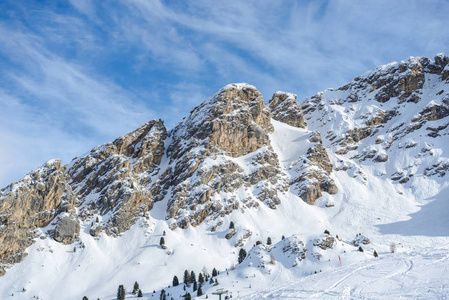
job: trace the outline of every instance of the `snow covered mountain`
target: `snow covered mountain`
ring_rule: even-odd
[[[329,287],[318,287],[313,278],[333,278],[330,274],[353,275],[367,260],[381,279],[388,275],[388,265],[399,264],[412,253],[429,253],[431,259],[446,260],[449,255],[438,255],[448,250],[449,227],[446,172],[449,168],[449,155],[445,149],[449,144],[449,58],[440,53],[432,60],[421,57],[381,66],[358,77],[343,87],[327,90],[299,103],[293,93],[276,92],[266,106],[262,96],[255,87],[247,84],[229,84],[194,109],[172,129],[168,131],[161,120],[152,120],[136,130],[75,159],[66,167],[58,160],[51,161],[0,191],[0,271],[0,298],[80,299],[84,296],[94,299],[115,299],[118,285],[123,284],[129,291],[135,281],[139,282],[145,299],[158,299],[162,289],[175,300],[187,292],[197,296],[192,284],[172,286],[173,275],[182,278],[185,270],[211,276],[213,267],[220,272],[213,280],[202,284],[203,299],[218,288],[224,288],[235,297],[288,299],[315,296],[316,292],[288,291],[297,281],[327,291],[319,294],[324,297],[363,295],[351,293],[329,281]],[[444,295],[449,289],[436,283],[428,295]],[[403,280],[397,294],[411,283]],[[382,293],[364,295],[369,297],[382,297]],[[391,254],[392,242],[397,253]],[[415,283],[426,278],[417,276]]]

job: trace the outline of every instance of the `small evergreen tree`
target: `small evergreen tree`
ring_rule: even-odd
[[[330,233],[327,229],[326,231],[325,229],[324,234],[330,235]]]
[[[218,285],[219,284],[217,279],[215,279],[215,285]]]
[[[284,234],[283,236],[282,234],[281,240],[284,240],[285,238]]]
[[[363,252],[364,252],[363,248],[360,246],[359,245],[358,251]]]
[[[124,300],[125,298],[125,293],[126,293],[125,289],[123,285],[119,285],[117,293],[117,300]]]
[[[89,297],[85,296],[81,299],[84,300],[88,300],[88,298]]]
[[[212,284],[213,284],[213,277],[211,277],[209,283]]]
[[[143,297],[143,294],[141,289],[139,289],[138,294],[137,298],[138,297]]]
[[[196,280],[196,275],[194,271],[191,271],[190,278],[191,282],[195,282]]]
[[[229,229],[234,229],[235,227],[234,228],[234,224],[231,220],[229,227]]]
[[[186,271],[185,269],[183,281],[185,284],[189,284],[190,282],[190,275],[187,269]]]
[[[218,275],[216,268],[213,268],[212,275],[212,277],[214,277]]]
[[[160,300],[166,300],[166,293],[164,289],[162,289],[161,292],[160,296]]]
[[[257,242],[256,240],[256,245],[258,245],[262,244],[262,242],[258,240]]]
[[[160,246],[166,245],[165,244],[165,242],[164,237],[161,237],[160,240]]]
[[[198,282],[201,284],[205,283],[204,282],[204,278],[201,272],[198,277]]]
[[[377,250],[374,250],[373,255],[374,257],[378,257],[378,255],[376,251]]]
[[[173,278],[172,286],[173,285],[174,286],[178,286],[179,284],[179,280],[177,276],[175,275]]]
[[[267,240],[267,245],[271,245],[272,243],[271,237],[268,237]]]
[[[202,291],[202,287],[201,283],[198,287],[197,294],[198,297],[202,296],[203,292]]]
[[[239,264],[243,262],[246,257],[247,253],[246,252],[242,247],[239,252],[238,258],[238,262]]]
[[[165,229],[163,232],[163,236],[167,235],[166,234]]]
[[[197,283],[195,280],[193,283],[193,291],[197,291],[197,290],[198,286],[197,288]]]
[[[190,293],[187,293],[183,296],[185,300],[191,300],[191,296]]]
[[[137,280],[134,284],[132,294],[136,295],[138,293],[139,289],[139,283],[138,285]]]

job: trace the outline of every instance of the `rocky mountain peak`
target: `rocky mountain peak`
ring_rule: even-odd
[[[184,227],[200,224],[207,216],[218,216],[230,213],[238,208],[247,207],[256,206],[259,200],[273,208],[279,203],[276,189],[271,189],[272,185],[281,184],[279,190],[285,190],[287,185],[285,178],[281,180],[282,175],[277,156],[270,144],[269,134],[273,131],[270,109],[265,106],[262,95],[255,87],[247,84],[231,84],[226,86],[196,108],[173,129],[171,133],[173,140],[168,148],[167,155],[170,160],[170,166],[165,172],[162,180],[165,184],[164,190],[168,190],[170,185],[174,188],[169,196],[168,217],[177,220],[177,226]],[[236,190],[258,184],[270,180],[256,195],[249,193],[246,199],[237,199]],[[248,165],[253,165],[252,171],[248,171]],[[246,156],[244,160],[234,160]]]
[[[168,150],[170,157],[175,158],[185,155],[189,150],[189,146],[181,148],[181,144],[187,140],[191,141],[190,145],[202,145],[206,151],[217,153],[223,152],[232,157],[237,157],[254,151],[264,145],[269,145],[269,140],[267,134],[273,130],[270,120],[270,110],[265,107],[263,98],[259,91],[253,86],[248,84],[230,84],[221,89],[207,100],[194,109],[189,116],[185,118],[176,126],[172,132],[173,138],[173,143]]]
[[[167,134],[166,130],[161,120],[152,120],[136,130],[117,139],[113,142],[96,147],[91,152],[84,156],[73,160],[67,172],[71,179],[70,183],[78,195],[82,197],[80,211],[82,219],[89,218],[96,214],[109,214],[102,225],[110,233],[119,233],[129,229],[139,215],[151,209],[153,205],[153,194],[151,190],[152,177],[157,174],[162,157],[165,151],[164,141]]]
[[[307,126],[304,120],[303,112],[301,106],[297,101],[297,95],[290,93],[276,91],[269,102],[269,106],[271,110],[272,114],[272,118],[279,121],[295,127],[304,128]]]

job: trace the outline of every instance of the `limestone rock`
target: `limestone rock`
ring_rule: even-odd
[[[68,183],[68,179],[65,173],[66,167],[61,165],[61,160],[51,160],[36,170],[30,173],[19,182],[15,182],[0,191],[0,235],[0,265],[20,262],[26,256],[25,249],[32,244],[35,237],[35,228],[47,226],[59,213],[73,209],[77,201],[77,197]]]
[[[62,218],[58,223],[55,228],[54,235],[55,240],[64,244],[70,244],[74,242],[79,236],[80,230],[80,226],[79,221],[77,217],[72,215],[67,215]]]
[[[274,94],[269,102],[269,106],[272,114],[272,118],[276,120],[287,124],[295,127],[304,128],[307,126],[304,120],[303,112],[301,106],[297,101],[297,97],[295,94],[282,92],[279,91]]]
[[[316,241],[312,244],[324,250],[331,249],[332,249],[336,241],[335,238],[329,235],[327,235],[322,238],[315,240]]]
[[[268,134],[273,131],[270,111],[264,104],[263,97],[255,87],[247,84],[232,84],[225,87],[196,108],[169,133],[174,142],[168,147],[167,154],[171,164],[164,173],[169,177],[160,178],[160,190],[169,190],[169,186],[174,186],[168,201],[167,218],[175,219],[179,227],[196,226],[208,217],[215,218],[226,215],[237,209],[254,207],[258,205],[257,200],[274,209],[279,202],[277,192],[288,190],[288,184],[281,170],[278,159],[271,146]],[[248,194],[246,198],[239,201],[233,193],[241,187],[261,186],[259,194]],[[243,165],[236,162],[235,158],[243,158]],[[245,165],[252,165],[249,170]]]
[[[105,226],[108,234],[118,234],[127,230],[134,224],[138,216],[151,209],[153,205],[153,195],[151,187],[151,177],[157,170],[165,150],[164,141],[167,135],[166,130],[161,120],[152,120],[136,130],[117,139],[113,142],[95,148],[88,154],[73,161],[70,168],[67,172],[71,179],[70,183],[82,198],[83,208],[80,214],[84,219],[90,217],[95,213],[105,214],[114,211],[113,216]]]
[[[308,204],[313,204],[318,198],[322,196],[322,192],[326,192],[332,195],[338,192],[338,188],[330,176],[332,172],[333,167],[326,150],[322,144],[320,133],[314,132],[309,139],[309,141],[315,141],[307,151],[307,154],[294,164],[297,175],[291,179],[290,184],[293,190]]]

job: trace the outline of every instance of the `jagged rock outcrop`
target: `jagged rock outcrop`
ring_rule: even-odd
[[[68,183],[65,166],[61,166],[61,160],[51,160],[36,170],[27,175],[23,180],[11,184],[0,191],[0,267],[5,265],[19,262],[26,256],[25,249],[32,244],[37,233],[36,228],[47,226],[59,213],[73,210],[75,206],[77,199],[76,195]]]
[[[294,127],[305,128],[306,124],[304,120],[303,112],[301,106],[297,101],[297,97],[295,94],[282,92],[278,91],[279,92],[274,93],[269,103],[269,107],[271,110],[272,118],[276,120],[287,124]]]
[[[168,190],[169,185],[175,186],[169,198],[168,217],[177,220],[176,224],[183,228],[201,223],[209,215],[220,216],[240,208],[258,206],[260,201],[274,208],[279,202],[278,191],[285,191],[288,187],[279,165],[278,159],[271,146],[268,134],[274,130],[270,120],[270,111],[264,104],[262,95],[255,87],[245,84],[233,84],[225,87],[219,91],[208,100],[196,108],[174,128],[170,134],[174,140],[167,150],[167,155],[170,160],[170,168],[166,173],[169,179],[162,179],[165,183],[164,189]],[[256,196],[248,192],[246,199],[237,199],[233,192],[241,188],[246,188],[256,185],[260,191]]]
[[[95,148],[88,154],[73,161],[67,172],[71,179],[70,183],[81,198],[80,216],[84,219],[93,217],[94,213],[105,214],[113,211],[113,216],[105,226],[109,234],[116,234],[126,231],[134,224],[137,217],[153,207],[153,193],[151,189],[153,178],[159,170],[158,168],[165,150],[164,141],[167,135],[166,130],[161,120],[152,120],[136,130],[117,139],[113,142]]]
[[[323,237],[316,240],[315,241],[313,244],[313,245],[322,249],[323,250],[332,249],[334,246],[336,242],[336,240],[333,236],[329,235],[324,235]]]
[[[311,145],[304,156],[301,156],[297,161],[292,164],[295,176],[291,178],[290,183],[291,189],[300,196],[302,200],[309,204],[313,204],[318,198],[322,196],[322,192],[326,192],[332,195],[333,194],[337,193],[338,189],[334,181],[330,176],[333,170],[333,166],[326,151],[326,150],[322,144],[321,135],[317,132],[313,132],[309,138]]]
[[[55,240],[64,244],[70,244],[74,242],[79,236],[80,230],[80,224],[78,219],[76,215],[72,214],[73,215],[67,215],[62,218],[58,223],[55,228],[54,233],[54,238]]]

